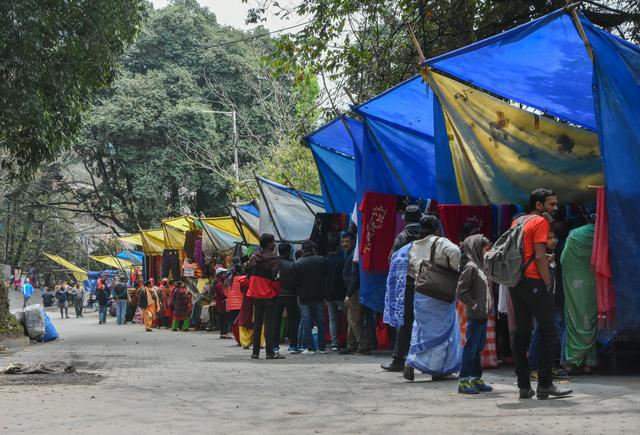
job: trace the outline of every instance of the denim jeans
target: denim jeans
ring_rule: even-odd
[[[127,305],[128,303],[126,299],[120,299],[116,301],[116,315],[117,325],[121,325],[125,324],[125,318],[127,310]]]
[[[100,305],[99,308],[99,321],[102,322],[106,322],[108,306],[106,305]]]
[[[537,369],[538,365],[538,347],[541,339],[540,332],[537,321],[534,321],[534,328],[529,349],[528,357],[529,369],[532,371]],[[557,332],[560,342],[560,365],[564,367],[565,359],[566,333],[563,316],[559,311],[556,311],[555,323]]]
[[[340,312],[344,311],[344,301],[327,301],[328,314],[329,318],[329,326],[331,339],[331,343],[332,347],[339,347],[338,333],[339,329],[340,317]]]
[[[468,319],[467,323],[466,334],[466,339],[463,351],[462,358],[461,368],[459,376],[461,380],[474,379],[478,379],[482,377],[481,353],[484,348],[486,340],[487,324],[487,320]]]
[[[318,326],[318,344],[319,350],[324,351],[326,347],[325,340],[325,322],[323,308],[323,303],[313,303],[311,304],[300,304],[301,318],[301,324],[303,328],[303,340],[302,345],[308,349],[315,349],[314,343],[313,343],[312,330],[314,324]]]

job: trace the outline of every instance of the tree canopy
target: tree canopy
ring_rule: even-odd
[[[33,0],[0,2],[0,165],[3,172],[18,175],[32,174],[40,163],[54,159],[62,150],[71,146],[81,127],[84,112],[91,104],[96,91],[110,84],[116,75],[118,59],[137,34],[145,11],[145,0],[114,0],[107,2],[84,0],[53,0],[45,2]]]

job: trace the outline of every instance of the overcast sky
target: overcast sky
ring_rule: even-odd
[[[247,11],[255,5],[255,0],[251,0],[247,3],[244,3],[240,0],[198,0],[198,3],[206,7],[216,15],[219,23],[231,26],[245,30],[255,27],[255,25],[246,26],[245,21],[247,15]],[[272,16],[262,25],[270,30],[276,30],[294,25],[305,20],[296,16],[290,20],[282,20],[274,16]],[[161,8],[170,3],[169,0],[152,0],[155,9]],[[287,4],[286,0],[280,3]],[[298,29],[292,29],[290,32]]]

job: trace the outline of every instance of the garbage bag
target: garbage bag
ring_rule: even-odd
[[[45,324],[45,332],[41,339],[42,342],[48,342],[58,339],[59,335],[50,318],[44,310],[43,312]]]
[[[34,304],[26,307],[23,311],[23,320],[25,328],[29,337],[36,340],[41,339],[45,333],[45,327],[44,312],[40,304]]]

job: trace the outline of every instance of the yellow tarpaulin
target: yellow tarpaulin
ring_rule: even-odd
[[[139,246],[143,246],[142,235],[139,233],[129,235],[117,238],[123,242],[124,242]]]
[[[134,265],[131,261],[112,256],[91,256],[91,258],[98,262],[102,263],[119,270],[124,269],[130,268]]]
[[[164,241],[166,249],[183,249],[185,242],[185,233],[179,230],[172,226],[163,223]]]
[[[78,281],[83,281],[88,279],[87,272],[83,269],[64,259],[56,255],[50,254],[45,253],[45,255],[53,261],[62,266],[71,272]]]
[[[164,232],[163,228],[157,228],[159,229],[144,230],[140,232],[143,244],[143,252],[148,255],[162,255],[164,248],[165,250]]]
[[[256,245],[259,244],[259,239],[248,227],[239,223],[229,216],[230,217],[225,217],[203,218],[202,221],[211,226],[235,236],[242,238],[242,235],[237,227],[241,228],[246,238],[247,243]]]
[[[562,202],[582,203],[594,198],[594,193],[588,190],[587,185],[600,185],[604,183],[597,135],[590,131],[559,122],[549,117],[527,111],[459,82],[431,71],[427,73],[429,83],[442,105],[445,115],[447,131],[460,198],[463,204],[495,204],[527,202],[530,191],[537,187],[544,187],[554,189]]]
[[[168,226],[183,232],[187,232],[196,228],[193,218],[190,215],[185,217],[171,218],[162,220],[163,226]]]

